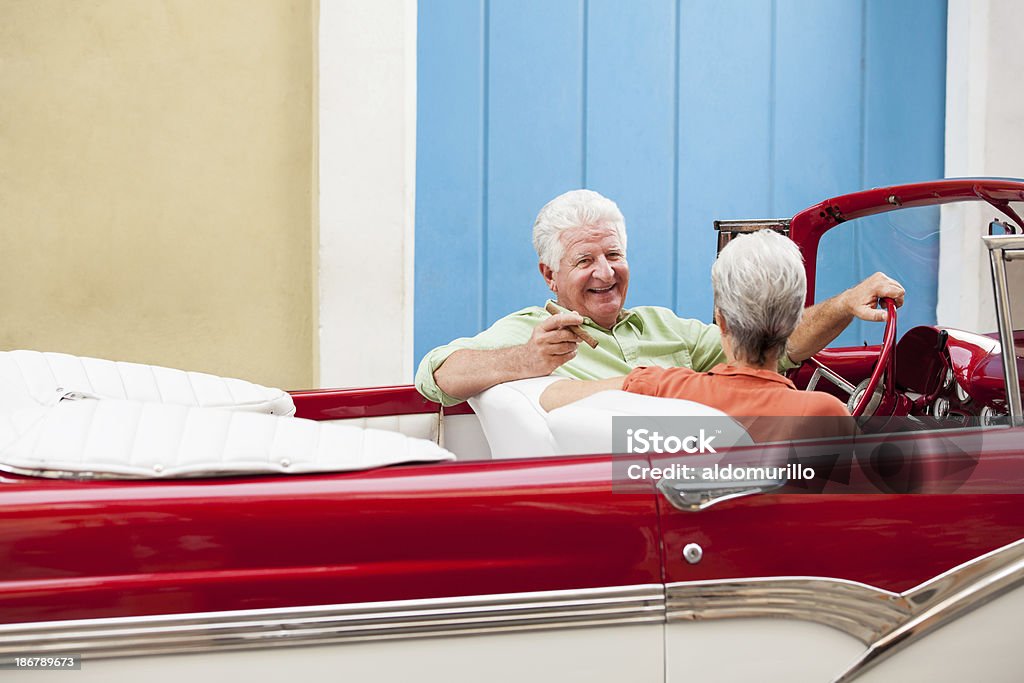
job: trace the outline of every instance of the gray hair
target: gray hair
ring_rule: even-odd
[[[548,202],[539,212],[533,226],[533,245],[541,262],[557,273],[564,251],[560,236],[564,230],[581,227],[610,227],[616,230],[624,253],[627,241],[624,217],[615,202],[592,190],[580,189],[564,193]]]
[[[711,274],[715,305],[730,334],[737,358],[762,364],[766,361],[766,353],[776,350],[781,353],[800,319],[806,294],[806,278],[802,257],[795,243],[778,233],[768,229],[736,237],[727,244],[712,267]]]

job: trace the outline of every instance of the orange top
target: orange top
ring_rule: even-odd
[[[853,435],[856,431],[856,426],[844,404],[834,396],[821,392],[800,391],[790,380],[777,372],[719,364],[706,373],[699,373],[687,368],[640,367],[629,373],[623,383],[624,390],[639,394],[692,400],[725,412],[745,426],[755,442]],[[773,416],[804,419],[783,420]]]

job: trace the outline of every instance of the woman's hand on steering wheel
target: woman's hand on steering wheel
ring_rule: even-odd
[[[891,299],[897,307],[903,306],[905,291],[899,282],[880,272],[876,272],[857,285],[843,293],[848,312],[855,317],[868,321],[879,322],[887,320],[887,307],[880,307],[881,302],[885,299]]]
[[[876,390],[884,375],[881,394],[878,401],[872,409],[872,413],[877,406],[884,404],[895,396],[894,380],[895,366],[894,353],[897,317],[896,308],[902,301],[902,287],[890,280],[898,287],[901,294],[898,302],[892,298],[875,299],[884,307],[879,309],[870,309],[871,315],[862,315],[863,311],[858,311],[858,317],[868,320],[886,321],[882,344],[870,378],[854,388],[848,405],[854,417],[860,417],[865,413],[875,394]],[[836,377],[842,377],[817,358],[812,358],[813,362]]]
[[[885,378],[879,404],[894,395],[895,356],[894,351],[896,335],[897,305],[892,298],[884,298],[879,301],[884,307],[886,325],[883,335],[882,345],[872,373],[862,392],[859,386],[851,398],[853,405],[850,413],[855,417],[862,416],[872,399],[883,374]]]

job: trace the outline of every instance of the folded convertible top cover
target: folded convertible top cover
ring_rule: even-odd
[[[120,362],[55,353],[19,350],[0,352],[0,413],[41,405],[51,405],[64,394],[79,393],[95,397],[147,401],[187,406],[224,408],[282,415],[294,415],[295,406],[291,396],[281,389],[267,387],[242,380],[137,363]]]
[[[31,408],[0,415],[0,470],[39,476],[78,478],[150,478],[201,477],[258,474],[356,471],[409,462],[434,462],[454,460],[454,455],[429,440],[411,438],[394,432],[271,415],[135,401],[86,399],[62,401],[52,406]]]

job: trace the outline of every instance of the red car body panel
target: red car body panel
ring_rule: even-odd
[[[680,512],[661,500],[666,558],[666,580],[671,582],[768,576],[821,576],[855,581],[895,592],[905,591],[967,561],[1019,539],[1024,528],[1024,506],[1018,494],[993,495],[833,494],[781,494],[755,496],[724,502],[699,513]],[[682,549],[689,543],[701,544],[704,554],[701,563],[692,565],[683,560]]]
[[[296,408],[296,416],[316,420],[327,420],[385,416],[405,414],[440,414],[441,406],[426,399],[410,385],[352,389],[332,389],[291,392]],[[443,409],[447,415],[473,414],[467,402]]]
[[[0,583],[0,621],[5,623],[63,619],[229,610],[660,583],[661,563],[654,496],[613,494],[610,457],[392,467],[348,474],[168,482],[85,482],[2,477],[0,544],[3,577]]]

